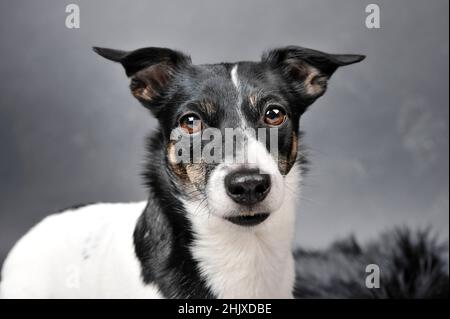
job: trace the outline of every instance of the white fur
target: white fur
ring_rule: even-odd
[[[269,174],[271,178],[271,189],[265,200],[255,205],[253,213],[264,212],[272,212],[279,209],[284,199],[285,192],[284,187],[283,178],[279,171],[277,162],[267,150],[265,145],[256,140],[254,135],[250,134],[251,131],[247,129],[248,125],[241,111],[242,105],[242,95],[239,77],[238,76],[238,66],[234,65],[231,71],[231,76],[232,82],[236,89],[239,97],[236,107],[241,123],[240,127],[236,128],[237,133],[245,136],[244,145],[237,145],[237,149],[236,154],[244,153],[243,156],[237,154],[235,159],[232,154],[225,154],[225,162],[218,165],[210,177],[207,187],[208,206],[211,208],[211,213],[223,217],[241,210],[241,206],[235,203],[227,194],[225,189],[224,180],[226,175],[245,166],[247,168],[258,168],[261,174]],[[238,161],[244,159],[243,163]]]
[[[235,88],[239,90],[240,84],[239,85],[239,80],[237,72],[238,65],[234,65],[231,71],[231,76],[232,82],[235,87]]]
[[[243,163],[223,163],[217,166],[209,179],[207,187],[207,206],[201,201],[183,201],[193,226],[194,240],[191,250],[210,289],[220,298],[292,298],[295,275],[292,248],[295,220],[295,211],[297,195],[292,191],[297,189],[300,176],[296,164],[285,178],[280,174],[277,163],[265,147],[252,136],[245,133],[246,123],[241,111],[240,101],[236,107],[242,121],[240,126],[247,138],[247,161]],[[242,208],[231,200],[226,193],[224,179],[226,175],[242,166],[260,169],[261,173],[270,174],[272,186],[266,199],[253,207],[254,211],[247,213],[270,212],[269,218],[257,226],[245,227],[233,224],[223,218],[234,214]],[[231,79],[240,97],[240,86],[236,64],[231,70]]]
[[[26,234],[15,246],[6,260],[2,271],[1,298],[157,298],[162,297],[154,285],[144,285],[141,279],[141,267],[134,253],[133,234],[137,219],[144,210],[146,203],[113,204],[97,204],[47,217]]]
[[[9,255],[3,267],[0,297],[5,298],[161,298],[162,296],[155,285],[144,285],[141,279],[140,265],[134,253],[133,232],[138,217],[145,208],[145,202],[132,204],[97,204],[47,217],[37,225],[18,242]],[[185,203],[189,216],[192,221],[195,234],[195,240],[191,250],[195,259],[199,262],[200,269],[207,280],[207,284],[219,298],[291,298],[294,281],[294,263],[291,250],[295,220],[295,195],[287,191],[280,207],[262,224],[248,228],[235,225],[214,214],[195,212],[198,207],[198,203]],[[295,166],[283,180],[284,185],[297,185],[299,176]]]
[[[236,109],[239,116],[238,116],[241,120],[240,126],[244,131],[246,127],[247,126],[245,120],[245,119],[241,110],[242,104],[242,97],[241,86],[240,81],[238,75],[238,64],[234,65],[230,73],[233,85],[234,85],[238,94],[238,100]]]
[[[237,90],[239,98],[237,107],[241,120],[240,130],[246,135],[247,159],[244,163],[221,163],[212,173],[207,186],[207,205],[205,210],[202,202],[183,202],[193,226],[194,242],[190,248],[209,287],[220,298],[292,298],[295,275],[292,248],[295,221],[296,191],[300,175],[295,165],[285,178],[279,172],[277,163],[263,145],[245,131],[246,123],[241,111],[241,93],[236,64],[231,71],[232,81]],[[144,210],[145,203],[129,204],[96,204],[72,211],[50,216],[36,226],[18,242],[9,255],[3,266],[0,298],[160,298],[161,294],[155,285],[143,285],[140,265],[134,253],[133,234],[137,219]],[[253,211],[245,213],[271,212],[269,218],[257,226],[247,227],[235,225],[223,218],[243,209],[231,200],[225,192],[224,177],[238,167],[243,167],[259,168],[260,172],[271,176],[271,189],[265,200],[253,207]]]
[[[198,209],[200,203],[192,202],[184,202],[189,217],[192,221],[195,238],[191,251],[194,257],[198,262],[202,273],[207,279],[207,284],[219,298],[292,298],[295,275],[294,270],[294,262],[292,254],[292,243],[294,234],[296,194],[287,192],[279,208],[271,213],[267,220],[260,224],[252,227],[245,227],[232,224],[211,211],[207,212]],[[284,185],[293,185],[298,183],[299,174],[295,165],[284,179]]]

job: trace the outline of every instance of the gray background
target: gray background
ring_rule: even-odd
[[[307,133],[305,141],[310,147],[311,173],[306,179],[298,216],[296,242],[308,247],[320,247],[353,231],[359,239],[365,240],[394,225],[429,226],[441,237],[448,238],[449,222],[449,152],[448,1],[376,1],[381,7],[381,30],[369,30],[364,25],[366,1],[260,1],[72,1],[81,7],[81,30],[65,29],[65,2],[42,1],[1,1],[0,9],[0,262],[19,236],[48,213],[73,204],[97,201],[129,201],[146,199],[139,174],[144,154],[144,136],[155,128],[156,122],[129,94],[127,80],[121,68],[98,57],[89,48],[94,45],[125,49],[133,49],[145,46],[164,46],[183,50],[191,55],[195,63],[259,59],[261,52],[267,48],[294,44],[337,53],[361,53],[369,56],[365,62],[338,71],[331,81],[329,90],[302,119],[302,127]]]

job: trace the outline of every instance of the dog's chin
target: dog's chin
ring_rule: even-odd
[[[246,227],[256,226],[264,223],[268,219],[271,214],[275,213],[279,209],[279,205],[274,205],[275,203],[267,204],[269,203],[260,203],[253,206],[237,205],[233,203],[230,203],[224,207],[229,208],[224,210],[222,209],[215,209],[211,210],[212,213],[226,222],[236,225]]]
[[[238,214],[236,215],[226,216],[222,217],[227,221],[233,223],[233,224],[245,227],[249,227],[258,225],[262,223],[269,217],[270,213],[266,212],[257,212],[259,213]]]

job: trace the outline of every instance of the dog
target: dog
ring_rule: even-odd
[[[2,271],[1,294],[2,298],[293,298],[295,273],[292,245],[294,230],[296,200],[305,159],[300,149],[300,117],[314,101],[325,93],[330,77],[340,67],[362,61],[366,56],[351,54],[331,54],[296,46],[289,46],[266,51],[259,62],[246,62],[194,65],[188,55],[171,49],[150,47],[128,52],[104,48],[94,47],[94,51],[104,58],[121,64],[131,81],[130,88],[132,95],[159,120],[159,129],[150,138],[148,144],[149,154],[144,176],[148,191],[148,201],[139,203],[99,203],[76,208],[49,216],[29,231],[14,247],[7,258]],[[211,148],[203,133],[210,130],[217,147]],[[233,132],[230,152],[220,151],[230,144],[226,133],[230,128]],[[194,149],[195,140],[202,150],[199,154]],[[188,160],[180,160],[180,153],[188,154]],[[259,138],[262,133],[270,133],[270,138]],[[190,142],[183,148],[182,138]]]

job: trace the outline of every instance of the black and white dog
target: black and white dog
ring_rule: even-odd
[[[119,204],[93,204],[50,216],[36,226],[16,244],[4,264],[0,294],[5,298],[292,298],[295,276],[292,246],[297,193],[304,159],[299,150],[299,119],[312,103],[325,92],[328,81],[337,68],[364,60],[362,55],[330,54],[300,47],[291,46],[272,50],[264,54],[260,62],[223,63],[208,65],[193,65],[189,57],[179,52],[164,48],[145,48],[129,52],[94,47],[97,53],[107,59],[121,63],[131,81],[131,92],[159,121],[160,128],[149,141],[149,156],[145,173],[148,190],[148,202]],[[243,161],[227,161],[230,152],[220,152],[228,141],[213,136],[219,147],[208,152],[215,160],[205,160],[205,154],[192,151],[196,140],[204,148],[208,139],[197,137],[209,129],[225,135],[228,128],[233,130],[231,154],[246,153]],[[179,139],[172,139],[174,132],[190,140],[189,161],[180,161]],[[260,139],[259,135],[269,131],[271,138]],[[258,130],[258,136],[250,133]]]

